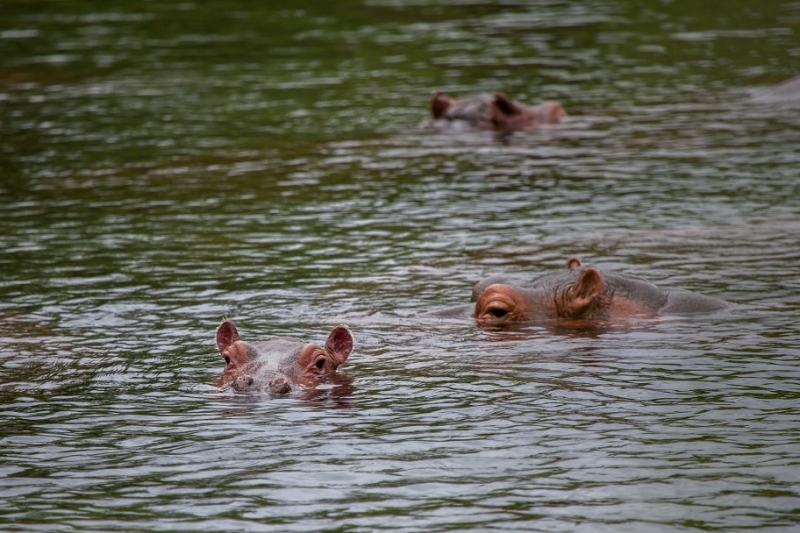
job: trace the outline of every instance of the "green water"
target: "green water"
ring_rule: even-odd
[[[789,2],[594,1],[590,2],[405,2],[401,0],[327,3],[5,1],[0,6],[0,527],[8,531],[726,531],[790,531],[800,525],[800,328],[800,151],[800,88],[778,85],[800,74],[800,4]],[[496,272],[531,280],[575,255],[588,264],[635,274],[664,287],[681,287],[730,301],[731,311],[707,316],[574,330],[531,324],[503,330],[482,330],[469,320],[437,320],[422,313],[467,302],[473,282]],[[224,317],[234,318],[245,340],[291,335],[321,343],[334,324],[348,323],[358,342],[342,371],[351,384],[288,400],[236,394],[212,386],[224,367],[214,344],[214,330]],[[434,132],[426,105],[434,88],[455,96],[500,90],[525,103],[559,100],[571,115],[562,124],[504,136],[468,131]]]

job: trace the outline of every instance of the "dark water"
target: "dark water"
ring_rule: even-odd
[[[800,72],[800,3],[769,1],[414,2],[401,0],[327,3],[169,2],[10,2],[0,4],[0,529],[6,531],[572,531],[601,532],[794,530],[800,527],[800,86]],[[421,312],[467,302],[472,283],[486,274],[505,273],[528,279],[562,265],[570,254],[597,266],[633,273],[664,286],[686,288],[736,303],[730,311],[708,316],[585,330],[532,326],[483,331],[469,321],[433,320]],[[222,317],[234,318],[246,339],[290,334],[320,343],[333,325],[347,322],[357,338],[356,350],[342,370],[353,382],[304,399],[274,400],[219,391],[212,385],[223,367],[212,338]],[[482,133],[435,134],[425,108],[433,88],[457,95],[500,89],[523,101],[561,100],[571,116],[564,124],[502,138]]]

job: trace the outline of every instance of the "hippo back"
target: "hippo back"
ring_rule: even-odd
[[[604,278],[606,287],[613,292],[615,299],[622,298],[645,305],[650,309],[652,313],[660,313],[667,302],[667,294],[665,290],[660,289],[651,283],[639,277],[610,271],[601,271]]]
[[[719,299],[679,289],[673,290],[666,290],[667,301],[661,312],[665,314],[683,314],[700,313],[718,311],[729,307],[728,303]]]

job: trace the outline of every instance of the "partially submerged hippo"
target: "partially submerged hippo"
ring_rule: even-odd
[[[241,340],[234,322],[230,320],[224,320],[218,328],[216,334],[216,343],[226,365],[219,385],[229,384],[235,389],[241,391],[262,391],[277,395],[284,395],[295,389],[306,389],[334,375],[338,367],[346,361],[354,346],[353,336],[346,326],[340,325],[333,328],[323,347],[291,337],[279,337],[266,341],[250,343]]]
[[[547,102],[535,107],[530,107],[512,100],[501,92],[453,99],[436,90],[432,95],[430,103],[430,110],[435,120],[443,119],[449,121],[463,120],[467,122],[475,128],[497,130],[524,130],[540,124],[552,124],[557,123],[567,114],[563,107],[557,102]]]
[[[588,267],[581,268],[580,263],[575,257],[567,261],[567,268],[541,277],[533,283],[530,289],[504,283],[501,278],[493,277],[478,282],[473,291],[474,310],[473,316],[480,325],[501,325],[516,322],[559,320],[589,321],[593,320],[614,321],[637,317],[652,317],[664,315],[719,311],[729,305],[725,301],[679,289],[661,289],[639,277]]]
[[[481,325],[496,326],[514,323],[531,322],[574,321],[580,322],[603,321],[623,321],[627,319],[717,311],[729,307],[727,303],[718,299],[678,289],[661,289],[639,277],[588,267],[581,267],[580,261],[573,257],[567,261],[566,268],[540,277],[527,288],[520,286],[508,276],[492,276],[479,281],[473,288],[470,305],[436,311],[431,315],[452,318],[471,316]]]

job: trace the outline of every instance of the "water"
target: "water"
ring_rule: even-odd
[[[0,527],[9,531],[694,531],[793,530],[800,526],[800,325],[800,280],[800,108],[791,79],[800,74],[800,4],[788,2],[470,2],[405,2],[325,3],[141,3],[7,2],[0,25]],[[636,274],[662,286],[686,288],[734,302],[732,310],[704,317],[585,329],[527,325],[501,330],[480,329],[468,321],[430,319],[422,312],[467,302],[474,281],[495,272],[527,279],[562,265],[573,254],[588,264]],[[232,394],[212,386],[223,366],[212,339],[222,317],[232,317],[247,340],[287,334],[321,343],[333,325],[347,322],[357,338],[356,349],[342,370],[351,385],[282,400]],[[565,124],[502,137],[486,133],[433,133],[425,106],[433,88],[457,95],[500,89],[522,101],[560,100],[571,115]]]

